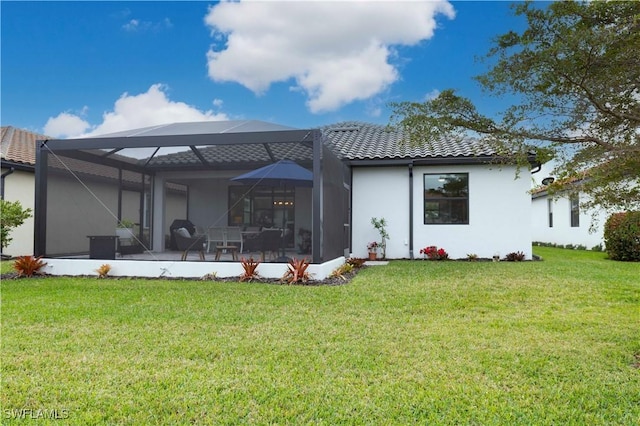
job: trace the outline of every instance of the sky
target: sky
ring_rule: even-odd
[[[115,2],[0,1],[1,35],[0,120],[2,126],[14,126],[61,139],[109,133],[169,123],[211,120],[260,120],[297,128],[312,128],[344,121],[359,121],[388,125],[392,102],[423,101],[450,87],[475,102],[483,113],[493,116],[508,105],[509,98],[495,99],[483,93],[473,77],[488,71],[491,61],[482,60],[498,35],[527,26],[522,17],[514,17],[510,2],[452,1],[251,1],[227,2],[167,2],[163,1]]]

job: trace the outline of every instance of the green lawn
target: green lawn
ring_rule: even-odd
[[[640,264],[607,261],[602,253],[535,247],[545,261],[520,263],[395,261],[386,266],[365,268],[348,285],[315,287],[194,281],[118,280],[83,278],[40,278],[2,281],[2,382],[0,392],[3,424],[24,423],[24,419],[57,415],[67,424],[358,424],[638,425],[640,414]]]

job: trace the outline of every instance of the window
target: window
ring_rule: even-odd
[[[553,201],[552,199],[548,199],[548,225],[550,228],[553,227]]]
[[[288,226],[294,222],[294,210],[295,190],[292,188],[283,188],[259,186],[254,187],[244,186],[229,186],[229,206],[228,225],[233,226],[258,226],[271,227],[276,226],[280,227],[284,225]]]
[[[579,213],[580,215],[579,206],[579,197],[576,195],[570,197],[570,213],[571,227],[579,227]]]
[[[456,174],[424,174],[424,224],[469,224],[468,207],[469,202],[468,195],[468,174],[464,173]]]

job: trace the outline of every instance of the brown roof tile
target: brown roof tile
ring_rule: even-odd
[[[35,165],[36,141],[39,140],[53,139],[47,136],[22,129],[17,128],[10,126],[2,126],[1,130],[0,151],[2,160],[31,165]]]

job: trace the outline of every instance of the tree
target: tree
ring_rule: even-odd
[[[544,10],[539,4],[528,2],[512,6],[516,15],[526,17],[528,27],[521,34],[511,31],[496,38],[486,58],[495,62],[487,73],[476,77],[483,90],[490,95],[513,95],[520,100],[494,118],[482,114],[471,101],[458,95],[451,89],[442,91],[438,97],[423,103],[405,102],[392,104],[391,126],[403,128],[411,144],[429,144],[442,138],[462,138],[474,136],[490,146],[501,160],[526,164],[528,154],[535,153],[540,162],[554,159],[556,180],[549,188],[550,192],[576,188],[591,196],[585,207],[602,207],[606,209],[634,209],[640,204],[640,2],[597,1],[577,2],[550,2]]]
[[[5,248],[13,240],[9,235],[12,229],[23,224],[24,221],[31,216],[31,209],[29,208],[23,209],[19,201],[12,202],[1,199],[0,202],[0,247]]]

